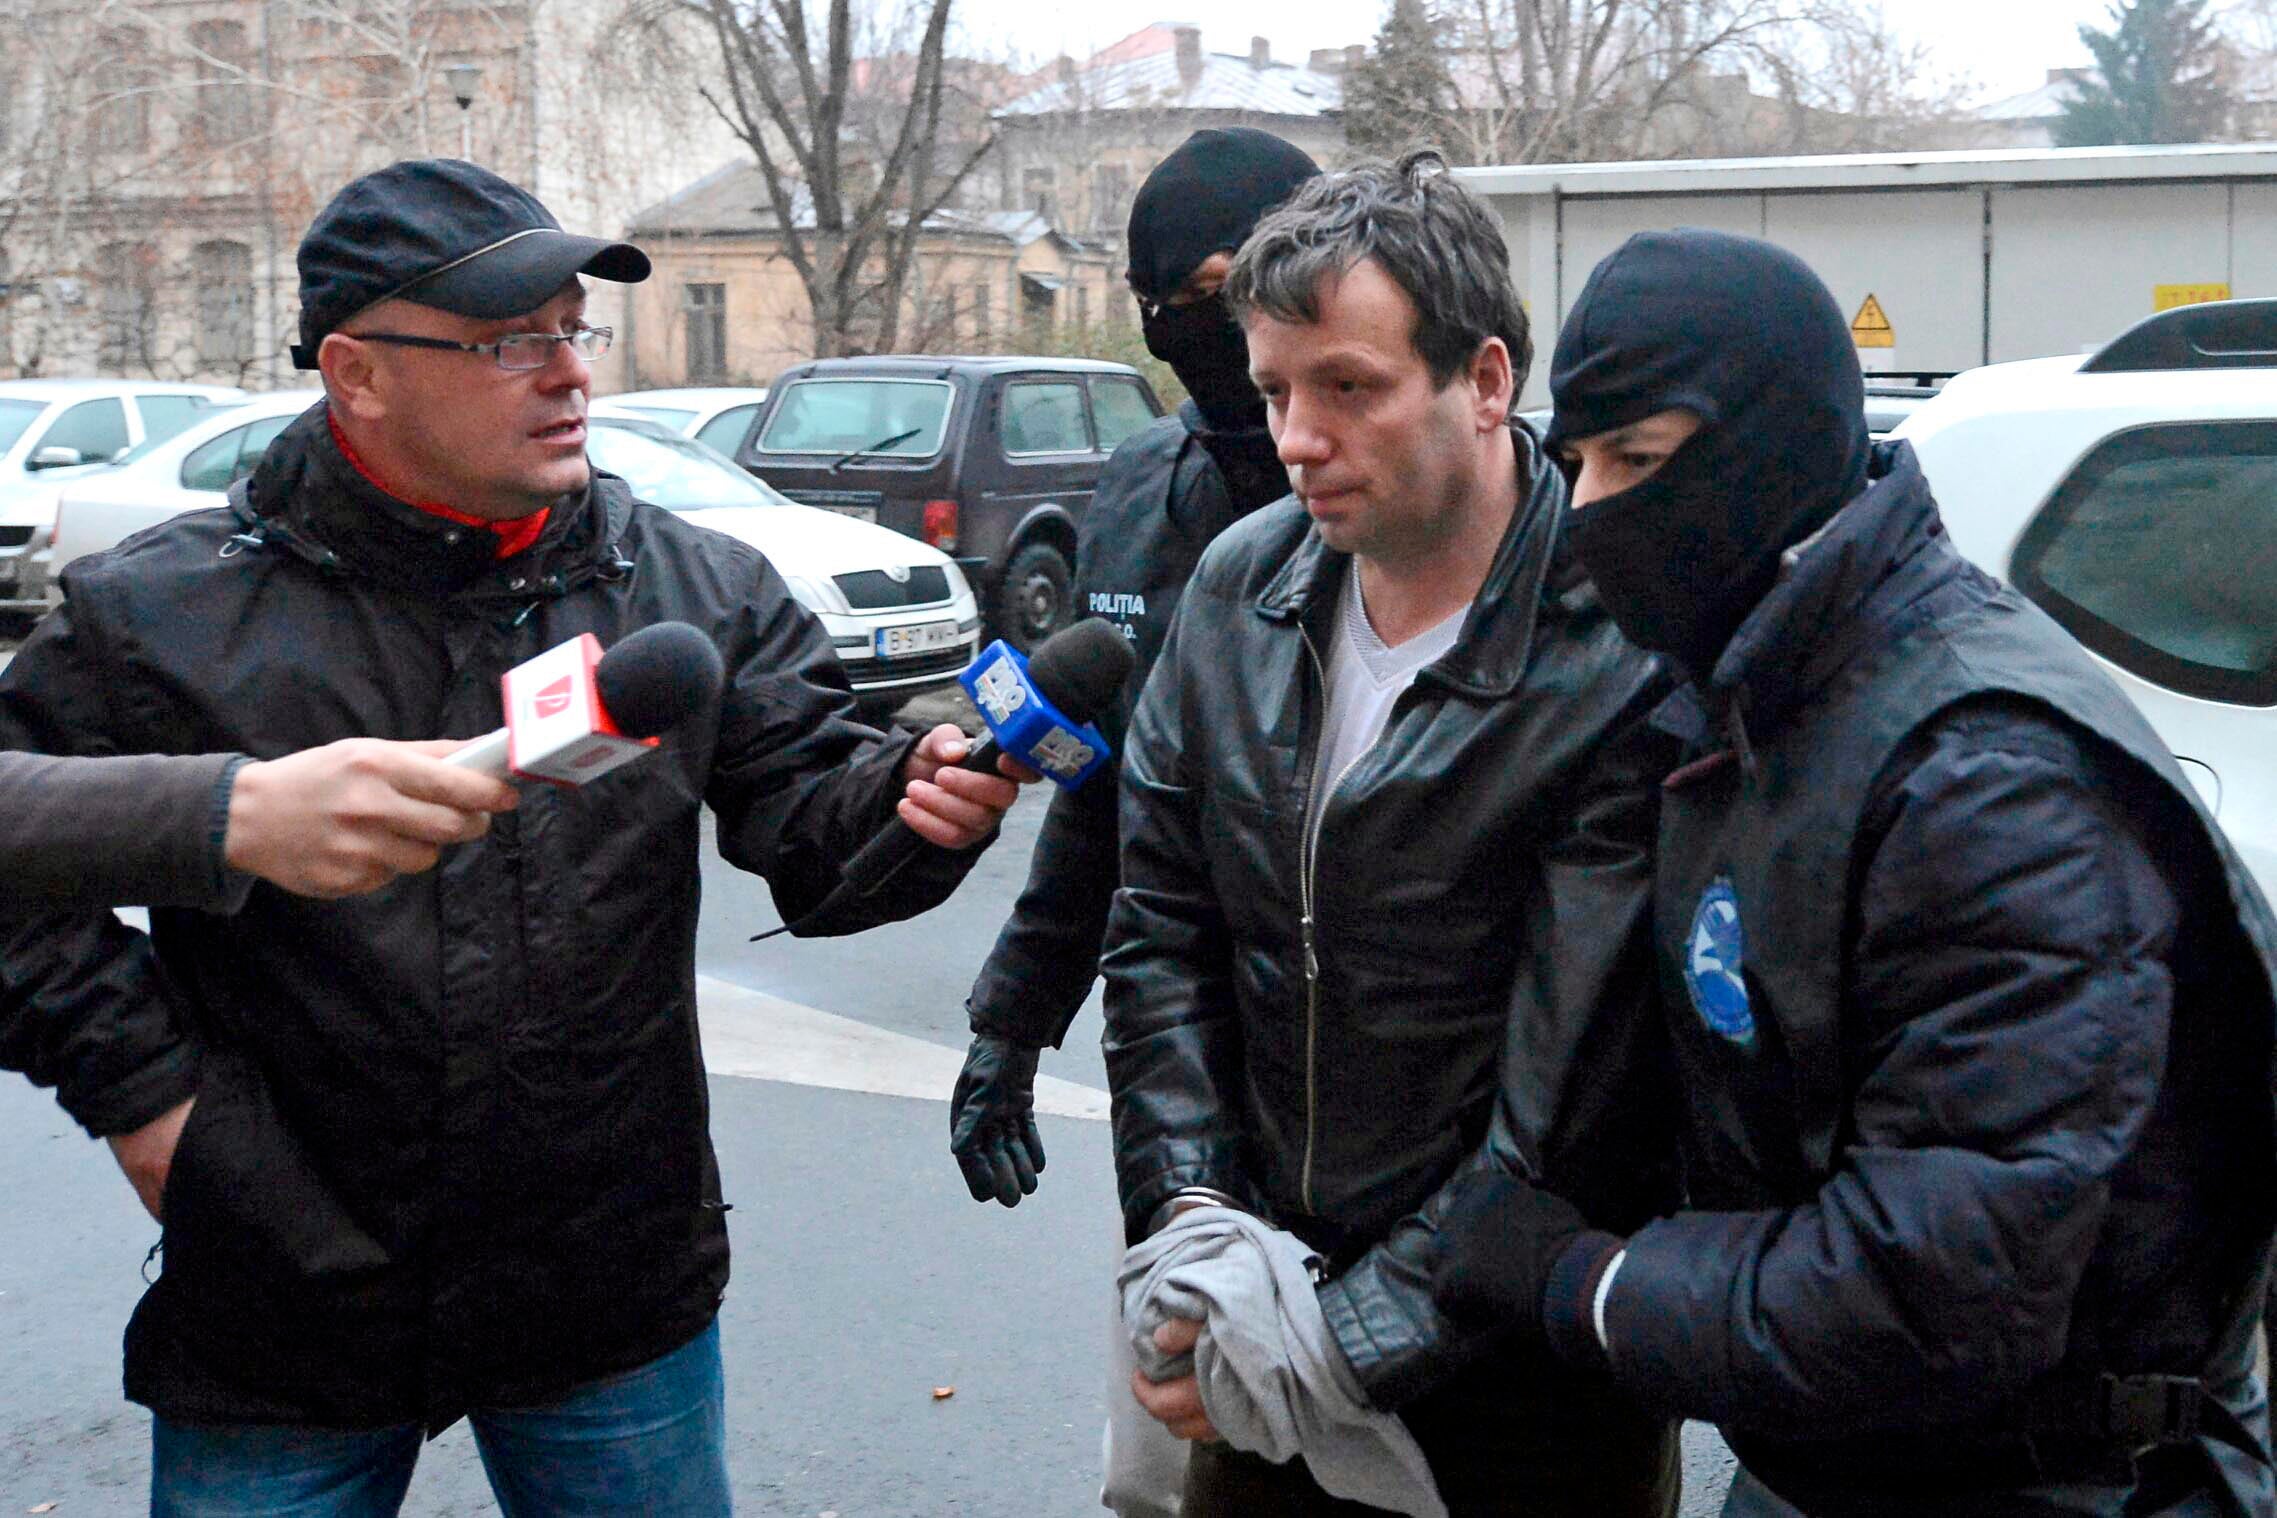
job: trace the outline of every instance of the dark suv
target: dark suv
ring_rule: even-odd
[[[812,361],[775,378],[765,407],[735,455],[748,470],[797,501],[870,520],[913,536],[955,556],[975,585],[986,618],[997,634],[1025,651],[1074,619],[1071,585],[1076,533],[1107,455],[1163,409],[1143,377],[1126,365],[1069,358],[880,356]]]

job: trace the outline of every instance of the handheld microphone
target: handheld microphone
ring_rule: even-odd
[[[955,767],[982,773],[997,774],[997,759],[1008,755],[1071,791],[1090,779],[1112,756],[1107,741],[1090,722],[1127,680],[1137,661],[1129,642],[1107,622],[1094,619],[1076,623],[1049,638],[1027,659],[1000,640],[991,644],[960,677],[990,729]],[[873,894],[931,844],[896,817],[844,865],[841,884],[800,923],[819,919],[851,897]],[[791,929],[788,924],[753,938],[754,942]]]
[[[641,628],[604,653],[593,634],[583,634],[509,670],[500,680],[507,725],[456,750],[444,761],[504,779],[533,779],[568,785],[581,784],[644,755],[658,745],[657,737],[716,697],[724,680],[724,664],[714,643],[697,628],[679,621]]]

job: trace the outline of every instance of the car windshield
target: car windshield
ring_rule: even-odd
[[[44,403],[24,400],[6,399],[0,401],[0,452],[4,452],[15,444],[46,408]]]
[[[624,403],[627,409],[639,412],[642,416],[677,430],[684,428],[697,414],[693,409],[679,409],[648,405],[637,405]]]
[[[940,450],[953,388],[943,381],[875,378],[807,379],[790,384],[770,415],[757,447],[763,452],[927,458]]]
[[[785,504],[787,499],[706,446],[646,422],[594,416],[588,436],[588,457],[595,466],[626,479],[640,499],[670,510],[680,511],[729,506],[772,506]]]

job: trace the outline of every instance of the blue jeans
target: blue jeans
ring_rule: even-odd
[[[476,1410],[468,1416],[485,1471],[505,1518],[563,1518],[568,1515],[641,1513],[656,1518],[723,1518],[732,1511],[725,1460],[723,1374],[717,1322],[682,1348],[641,1367],[584,1386],[555,1404],[541,1408]],[[400,1509],[423,1439],[419,1424],[367,1430],[261,1425],[193,1425],[157,1419],[153,1434],[152,1518],[392,1518]]]

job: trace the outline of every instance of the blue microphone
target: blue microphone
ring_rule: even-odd
[[[1094,619],[1076,623],[1044,641],[1028,659],[1000,640],[991,644],[959,677],[990,729],[956,767],[995,775],[999,758],[1008,755],[1071,791],[1089,779],[1112,757],[1106,738],[1090,723],[1127,680],[1137,661],[1128,641],[1107,622]],[[931,844],[896,817],[844,865],[841,884],[800,921],[755,936],[753,942],[818,921],[853,897],[873,894]]]
[[[988,726],[996,750],[1010,755],[1068,791],[1078,788],[1109,761],[1110,749],[1105,737],[1086,720],[1102,702],[1084,700],[1088,690],[1068,691],[1072,681],[1050,680],[1062,693],[1062,701],[1084,705],[1082,717],[1064,709],[1045,693],[1028,659],[1001,639],[992,643],[958,678]],[[1126,641],[1105,622],[1089,621],[1063,632],[1063,638],[1083,627],[1100,627],[1108,635],[1099,648],[1122,648],[1123,666],[1114,670],[1108,694],[1126,678],[1132,658]],[[1038,660],[1050,671],[1063,647],[1056,638],[1038,649]]]

